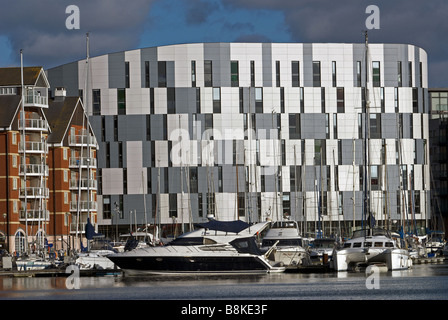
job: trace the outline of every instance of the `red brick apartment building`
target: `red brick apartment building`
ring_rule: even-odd
[[[11,253],[21,254],[41,250],[78,249],[84,233],[84,227],[88,218],[95,226],[97,209],[96,198],[96,155],[97,143],[87,119],[81,99],[77,97],[66,97],[63,89],[56,90],[54,99],[49,97],[49,83],[42,67],[24,67],[23,72],[23,96],[22,92],[22,68],[0,68],[0,241],[1,249],[5,249]]]

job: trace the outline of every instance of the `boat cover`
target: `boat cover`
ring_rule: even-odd
[[[250,226],[249,224],[245,222],[240,220],[230,221],[218,221],[213,219],[205,223],[200,223],[196,224],[196,226],[207,229],[212,230],[228,232],[238,233],[243,230],[248,228]]]

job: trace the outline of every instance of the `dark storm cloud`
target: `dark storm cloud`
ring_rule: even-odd
[[[78,1],[68,0],[48,0],[32,1],[18,0],[8,2],[8,10],[0,10],[0,35],[8,37],[14,53],[18,54],[13,57],[17,62],[19,58],[19,50],[23,48],[25,64],[29,65],[36,64],[48,67],[84,58],[86,54],[86,32],[90,33],[91,55],[134,48],[139,42],[145,20],[152,1],[144,0],[121,1],[117,0],[98,0],[94,1],[84,0]],[[66,25],[66,20],[70,15],[65,12],[68,5],[77,5],[80,12],[80,29],[67,30]]]
[[[368,5],[376,5],[380,10],[380,30],[369,30],[369,38],[370,42],[389,43],[406,43],[420,46],[428,52],[430,86],[448,86],[448,77],[445,72],[441,72],[439,67],[448,66],[448,45],[446,34],[448,30],[448,0],[433,0],[429,1],[413,0],[376,1],[366,0],[297,0],[293,1],[287,0],[226,0],[224,4],[236,8],[240,8],[256,10],[262,9],[282,11],[292,39],[298,42],[363,42],[363,32],[366,28],[365,22],[369,14],[365,13]]]
[[[219,10],[219,5],[215,2],[204,0],[193,0],[185,2],[187,10],[185,11],[186,19],[187,24],[193,25],[205,23],[212,12]]]

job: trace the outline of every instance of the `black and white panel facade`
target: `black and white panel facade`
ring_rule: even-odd
[[[313,232],[321,225],[327,235],[339,228],[349,232],[353,225],[362,226],[365,188],[370,190],[369,205],[379,226],[389,222],[392,227],[404,222],[415,227],[425,227],[429,217],[430,180],[429,171],[427,53],[419,47],[402,44],[370,44],[366,60],[364,44],[238,43],[199,43],[154,47],[108,54],[89,59],[88,69],[85,59],[47,70],[52,87],[66,87],[68,95],[82,95],[87,102],[89,118],[99,143],[98,158],[98,223],[127,225],[136,219],[139,224],[160,219],[162,224],[200,222],[210,214],[221,220],[242,219],[249,222],[288,219],[300,221],[304,231]],[[364,142],[367,134],[370,140],[367,156]]]

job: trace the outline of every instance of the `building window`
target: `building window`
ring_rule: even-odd
[[[361,87],[362,85],[362,71],[361,61],[357,61],[356,64],[356,85],[357,87]]]
[[[129,62],[125,62],[125,88],[130,88],[130,64]]]
[[[176,112],[176,105],[175,92],[175,88],[167,88],[167,113],[170,114],[175,114]]]
[[[104,195],[103,198],[103,219],[111,219],[111,200],[110,195]]]
[[[289,138],[292,139],[301,139],[301,135],[300,118],[300,114],[289,114]]]
[[[205,60],[204,63],[204,86],[207,87],[212,87],[213,85],[212,66],[212,61],[210,60]]]
[[[202,193],[198,193],[198,215],[199,217],[203,217],[203,198]]]
[[[113,116],[114,133],[114,141],[118,141],[118,116],[116,115]]]
[[[394,90],[394,103],[395,113],[399,113],[399,91],[397,87],[395,87]]]
[[[413,113],[418,113],[418,88],[413,88],[412,91],[412,101],[413,109]]]
[[[166,61],[158,61],[158,87],[166,87],[167,85],[167,74],[166,65]]]
[[[154,88],[150,88],[150,112],[151,114],[155,114],[155,95]]]
[[[255,112],[258,113],[263,113],[263,88],[262,88],[259,87],[255,88]]]
[[[422,62],[419,62],[419,86],[422,87],[423,85],[423,73],[422,75],[423,71]]]
[[[101,113],[101,93],[100,89],[93,89],[92,92],[92,101],[93,115],[100,115]]]
[[[373,86],[375,87],[379,87],[381,86],[380,75],[380,62],[378,61],[373,61],[372,63],[373,73],[372,71],[373,81]]]
[[[238,87],[239,85],[239,74],[238,61],[231,61],[231,86],[234,87]]]
[[[291,209],[290,194],[288,193],[283,193],[282,198],[283,216],[285,218],[290,217],[291,215]]]
[[[320,61],[313,61],[313,87],[321,87],[321,68]]]
[[[344,89],[343,87],[341,88],[337,88],[337,113],[344,113],[345,111],[345,98]]]
[[[279,112],[284,113],[285,113],[285,91],[283,87],[281,87],[280,90],[280,107],[281,111]]]
[[[118,143],[118,166],[119,168],[123,168],[123,145],[121,141],[119,142]]]
[[[12,164],[14,168],[17,168],[17,155],[12,155]]]
[[[145,88],[149,88],[150,86],[150,65],[149,61],[145,61]]]
[[[408,75],[409,87],[412,87],[413,80],[412,71],[412,62],[409,62],[408,65]]]
[[[15,145],[17,144],[17,135],[14,131],[12,134],[12,144]]]
[[[304,113],[304,88],[302,87],[300,87],[300,113]]]
[[[196,61],[192,60],[194,61],[191,61],[191,79],[192,87],[196,87]]]
[[[385,113],[385,96],[384,89],[385,91],[384,87],[382,87],[380,88],[380,92],[381,108],[381,113]]]
[[[63,178],[64,182],[68,182],[68,170],[63,170]]]
[[[321,90],[321,112],[324,113],[325,113],[325,87],[322,87]]]
[[[239,88],[239,113],[244,113],[244,90],[243,88]]]
[[[401,87],[402,85],[402,63],[403,62],[399,61],[397,63],[397,71],[398,83],[398,87]]]
[[[380,139],[381,137],[381,114],[370,114],[370,138],[373,139]]]
[[[333,138],[336,139],[337,139],[337,128],[338,130],[337,123],[337,113],[334,113],[333,116]]]
[[[198,88],[200,87],[196,88],[196,113],[200,114],[201,112],[201,99],[200,88]]]
[[[336,61],[332,61],[332,86],[335,87],[337,86],[337,82],[336,69]]]
[[[221,113],[221,92],[220,88],[213,88],[213,113]]]
[[[123,168],[122,170],[123,170],[122,174],[123,178],[123,194],[127,194],[127,184],[128,186],[127,181],[128,178],[127,173],[127,168]]]
[[[105,150],[106,156],[106,167],[109,168],[110,168],[110,142],[106,142],[106,146]]]
[[[126,96],[125,89],[117,89],[117,102],[118,114],[121,115],[125,115],[126,113]]]
[[[291,64],[292,83],[292,87],[299,87],[300,85],[300,65],[299,61],[292,61]]]
[[[251,87],[255,87],[255,63],[254,61],[250,61],[250,73]]]
[[[245,215],[245,193],[241,193],[241,192],[237,194],[238,200],[237,198],[238,204],[238,217],[244,217]]]
[[[198,171],[197,167],[193,168],[194,167],[190,167],[189,177],[190,183],[190,193],[198,193]]]
[[[276,87],[280,87],[281,86],[280,81],[280,61],[276,61]]]
[[[371,165],[373,166],[370,166],[371,187],[371,190],[381,190],[380,184],[379,171],[380,166],[375,165]]]
[[[68,156],[68,149],[67,148],[63,148],[62,152],[63,150],[63,159],[66,160],[67,160]]]
[[[103,141],[104,142],[106,137],[105,126],[106,128],[105,120],[105,116],[101,116],[101,141]]]

